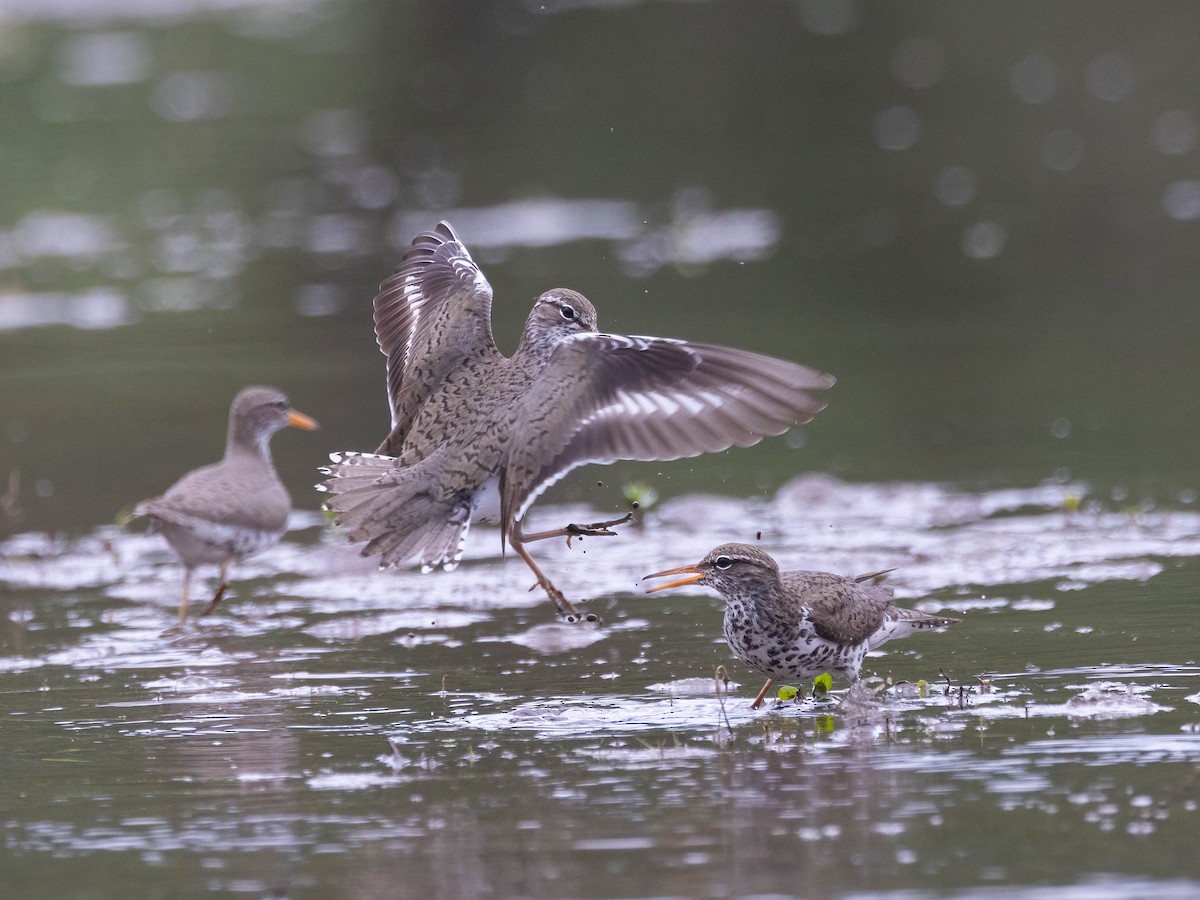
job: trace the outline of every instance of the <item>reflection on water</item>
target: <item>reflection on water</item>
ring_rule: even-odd
[[[30,294],[0,297],[0,330],[59,324],[64,324],[83,329],[106,328],[129,324],[133,319],[126,298],[108,289],[99,288],[86,290],[76,295],[50,294]]]
[[[20,879],[50,853],[68,874],[102,854],[123,885],[167,873],[216,890],[294,893],[336,882],[347,895],[364,896],[417,893],[587,895],[600,878],[606,895],[726,896],[794,892],[798,872],[828,893],[949,889],[1045,880],[1036,845],[1068,838],[1075,850],[1055,865],[1054,882],[1074,883],[1112,872],[1098,887],[1119,892],[1142,876],[1155,889],[1189,891],[1200,879],[1190,846],[1196,823],[1200,732],[1192,642],[1176,625],[1190,599],[1164,546],[1194,557],[1194,513],[1117,514],[1062,499],[1089,493],[1083,484],[973,494],[933,485],[853,485],[811,477],[784,487],[770,504],[689,495],[647,514],[640,533],[548,550],[605,615],[604,628],[552,624],[520,568],[493,557],[489,540],[455,573],[378,572],[302,513],[287,541],[249,562],[235,594],[212,617],[181,629],[173,624],[177,571],[155,538],[109,529],[76,541],[21,534],[0,545],[9,732],[19,736],[11,759],[5,854]],[[900,594],[965,616],[957,632],[872,654],[865,668],[878,676],[854,690],[748,708],[755,680],[732,659],[720,636],[720,601],[708,592],[650,599],[636,581],[664,560],[757,528],[773,549],[801,547],[836,570],[892,563]],[[750,688],[712,678],[719,664]],[[573,518],[587,510],[546,508],[546,516]],[[1130,634],[1129,604],[1143,613]]]
[[[229,308],[238,298],[218,283],[238,277],[260,250],[299,247],[313,254],[355,255],[382,227],[398,251],[440,217],[452,222],[468,244],[482,251],[481,258],[493,260],[519,246],[540,247],[589,238],[613,241],[625,272],[642,278],[669,264],[695,274],[699,268],[722,259],[749,261],[768,255],[779,239],[779,222],[773,213],[760,209],[713,210],[705,191],[683,191],[672,201],[670,218],[657,225],[648,225],[656,216],[630,202],[552,198],[519,201],[480,209],[455,208],[400,212],[389,227],[352,213],[301,212],[287,205],[288,187],[306,193],[311,187],[296,182],[279,188],[285,205],[268,209],[257,224],[226,195],[208,194],[196,199],[197,211],[183,213],[178,196],[155,190],[141,200],[145,223],[157,234],[123,235],[112,222],[97,217],[36,212],[26,216],[7,234],[0,233],[0,268],[19,269],[53,257],[72,261],[75,265],[107,271],[121,267],[143,275],[134,298],[110,284],[71,294],[0,293],[0,330],[59,324],[89,329],[132,324],[142,312],[173,312]],[[295,309],[307,317],[338,313],[345,303],[331,285],[311,284],[299,288]],[[353,193],[363,184],[392,178],[387,171],[372,166],[354,175]],[[146,246],[149,258],[138,258],[130,246]],[[376,199],[369,194],[357,198],[362,205],[376,206]]]

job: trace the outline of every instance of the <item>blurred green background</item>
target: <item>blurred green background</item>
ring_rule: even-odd
[[[370,298],[415,232],[447,217],[461,233],[496,288],[496,336],[511,349],[533,297],[550,286],[573,286],[594,300],[607,330],[721,341],[798,360],[838,375],[828,410],[802,431],[748,450],[672,464],[579,472],[556,490],[602,507],[619,503],[622,480],[649,478],[663,495],[698,489],[744,494],[770,490],[800,471],[821,470],[854,480],[932,479],[985,487],[1075,477],[1094,485],[1094,503],[1192,505],[1200,399],[1196,351],[1200,216],[1198,7],[1193,4],[921,2],[498,2],[4,0],[0,15],[0,478],[17,469],[24,528],[84,531],[220,453],[228,401],[246,383],[277,384],[325,427],[317,435],[281,434],[275,456],[299,506],[316,507],[315,470],[330,449],[373,449],[388,428],[382,365],[370,327]]]

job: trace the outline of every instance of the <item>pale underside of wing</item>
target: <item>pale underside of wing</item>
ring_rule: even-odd
[[[415,237],[399,268],[382,285],[374,300],[374,321],[378,345],[387,358],[387,384],[393,431],[378,452],[396,455],[417,410],[447,375],[467,358],[479,360],[498,355],[491,331],[492,288],[448,223],[443,222]]]
[[[734,348],[659,338],[585,333],[560,346],[524,401],[505,471],[501,513],[505,523],[520,519],[539,493],[578,465],[626,460],[665,461],[754,444],[809,420],[827,404],[811,393],[832,387],[833,377],[798,364]]]

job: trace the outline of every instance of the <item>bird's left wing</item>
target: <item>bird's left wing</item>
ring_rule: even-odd
[[[752,444],[809,420],[827,404],[811,393],[833,386],[834,377],[798,364],[734,348],[669,339],[588,332],[576,335],[558,347],[523,402],[503,475],[502,519],[506,527],[521,517],[540,492],[574,468],[587,463],[609,463],[619,460],[665,461]]]

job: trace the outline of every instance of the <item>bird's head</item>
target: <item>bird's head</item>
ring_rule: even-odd
[[[315,430],[318,426],[315,420],[289,407],[287,397],[280,390],[271,387],[251,386],[240,391],[232,403],[230,413],[230,441],[233,446],[264,452],[267,443],[275,432],[289,425],[307,430]]]
[[[699,563],[662,571],[645,576],[643,580],[674,575],[685,576],[649,589],[647,593],[690,584],[701,584],[714,588],[724,596],[732,594],[749,594],[753,596],[764,596],[779,586],[779,568],[774,559],[759,548],[747,544],[729,543],[714,548]]]
[[[569,289],[557,288],[543,293],[535,302],[527,322],[527,328],[552,337],[557,341],[578,333],[598,331],[596,310],[588,299],[578,292]]]

